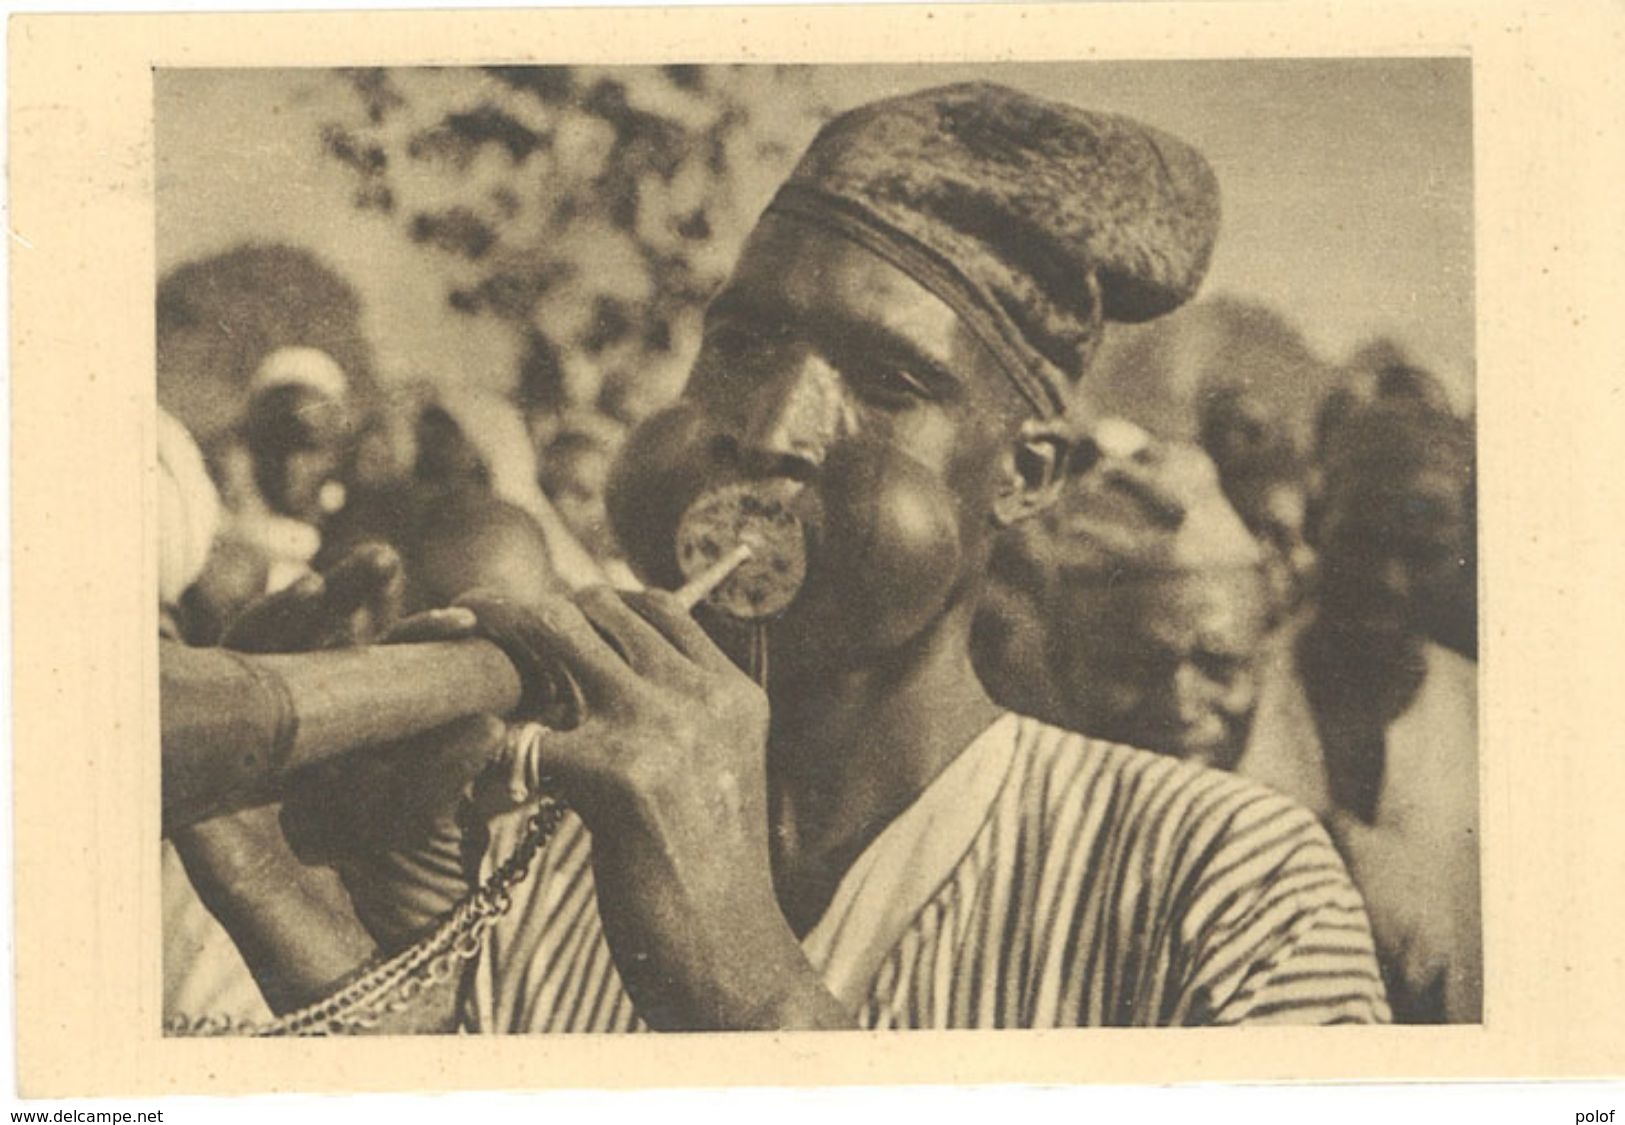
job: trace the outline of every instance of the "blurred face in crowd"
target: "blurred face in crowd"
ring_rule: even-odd
[[[1376,416],[1350,435],[1351,447],[1327,468],[1325,505],[1319,535],[1321,563],[1320,609],[1323,620],[1341,633],[1379,645],[1413,643],[1433,626],[1435,616],[1450,613],[1473,547],[1467,508],[1468,452],[1455,435],[1435,434],[1423,427],[1388,427]]]
[[[892,649],[914,637],[967,594],[984,569],[998,521],[1018,519],[1025,503],[1037,504],[1053,464],[1053,450],[1036,444],[1018,457],[1017,430],[1032,410],[972,332],[947,305],[911,277],[855,244],[770,214],[755,230],[730,281],[708,311],[704,341],[682,401],[631,438],[611,489],[611,513],[634,564],[663,585],[674,581],[673,535],[680,514],[695,495],[712,484],[755,477],[785,477],[806,483],[811,502],[808,580],[773,635],[792,638],[796,651],[848,655]]]
[[[1266,574],[1273,604],[1279,611],[1292,608],[1307,584],[1314,564],[1314,555],[1306,536],[1306,487],[1300,480],[1277,479],[1248,483],[1228,494],[1246,525],[1266,551]]]
[[[1280,443],[1280,436],[1275,431],[1274,413],[1264,399],[1242,387],[1225,385],[1203,400],[1199,422],[1199,442],[1222,472],[1236,467],[1252,464],[1272,455],[1272,448]]]
[[[255,482],[267,505],[276,513],[309,522],[317,522],[333,507],[332,498],[346,451],[348,416],[343,404],[308,387],[282,385],[263,391],[251,402],[245,424],[246,442],[252,455]]]
[[[540,458],[539,485],[568,527],[591,553],[600,558],[613,556],[618,550],[609,524],[605,496],[612,460],[611,452],[602,442],[583,434],[567,433],[549,443]]]
[[[1267,552],[1267,574],[1275,607],[1286,610],[1298,599],[1314,560],[1305,538],[1306,483],[1297,451],[1266,399],[1242,387],[1226,386],[1213,393],[1203,404],[1199,441],[1218,469],[1225,494],[1244,523]]]
[[[1229,769],[1240,756],[1257,696],[1254,663],[1266,626],[1266,594],[1261,573],[1253,567],[1227,567],[1198,572],[1127,578],[1107,585],[1096,572],[1070,580],[1064,573],[1058,620],[1067,626],[1051,629],[1051,662],[1074,729],[1096,736]]]

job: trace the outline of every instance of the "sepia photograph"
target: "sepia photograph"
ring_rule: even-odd
[[[1625,478],[1604,463],[1625,429],[1618,184],[1625,175],[1624,14],[1605,3],[1296,3],[1017,4],[18,16],[8,27],[15,1070],[19,1098],[271,1099],[364,1095],[442,1116],[420,1094],[498,1098],[631,1096],[666,1117],[688,1092],[781,1094],[826,1120],[859,1088],[895,1097],[885,1115],[936,1116],[912,1091],[1042,1090],[1295,1088],[1313,1116],[1397,1114],[1324,1089],[1625,1076],[1625,833],[1619,522]]]
[[[1483,1007],[1479,891],[1471,65],[1460,58],[974,65],[161,69],[154,74],[164,1030],[172,1035],[1477,1023]]]

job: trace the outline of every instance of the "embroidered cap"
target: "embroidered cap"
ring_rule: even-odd
[[[992,84],[967,82],[864,105],[833,120],[822,129],[768,210],[818,225],[854,240],[908,273],[942,299],[976,332],[1041,416],[1064,414],[1099,342],[1103,320],[1139,322],[1170,312],[1194,294],[1206,271],[1220,220],[1217,183],[1203,156],[1174,137],[1120,116],[1088,111]]]

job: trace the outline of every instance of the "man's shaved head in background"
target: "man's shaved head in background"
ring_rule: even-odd
[[[411,611],[447,605],[471,589],[487,589],[518,601],[534,601],[557,589],[544,538],[534,520],[518,507],[483,492],[471,490],[458,495],[455,503],[422,503],[399,545],[407,578],[407,609]]]
[[[543,534],[530,514],[476,486],[439,487],[406,483],[335,523],[316,562],[320,569],[366,541],[386,541],[400,555],[406,580],[405,611],[409,613],[448,605],[462,594],[480,587],[518,601],[533,601],[558,589]]]

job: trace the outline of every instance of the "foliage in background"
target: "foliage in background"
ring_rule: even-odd
[[[722,280],[760,209],[827,112],[807,109],[810,72],[799,68],[666,66],[658,68],[509,67],[346,71],[355,113],[322,126],[324,151],[353,178],[355,207],[388,219],[415,242],[438,255],[451,308],[516,333],[521,343],[516,395],[530,409],[556,413],[595,408],[628,423],[639,419],[677,393],[698,340],[702,307]]]
[[[307,250],[279,244],[251,244],[179,266],[162,278],[157,290],[157,390],[159,403],[181,421],[205,446],[238,421],[245,403],[247,385],[263,358],[275,348],[299,345],[319,348],[331,355],[350,377],[351,385],[363,399],[375,390],[372,355],[360,323],[361,302],[352,285]]]

